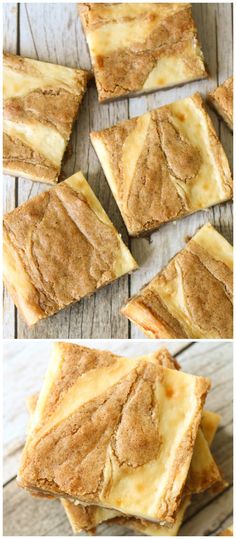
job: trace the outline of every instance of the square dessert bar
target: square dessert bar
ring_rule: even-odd
[[[78,113],[79,107],[85,92],[90,73],[86,71],[43,62],[9,54],[3,54],[3,93],[4,103],[3,126],[3,169],[5,173],[16,176],[22,176],[37,181],[51,183],[56,183],[60,174],[62,159],[70,137],[73,123]]]
[[[138,266],[80,171],[53,188],[31,199],[4,216],[3,249],[4,267],[3,271],[4,281],[15,302],[28,324],[31,325],[90,294]]]
[[[128,517],[122,518],[122,514],[117,511],[112,510],[93,505],[84,506],[80,504],[75,506],[71,501],[61,499],[62,503],[72,527],[74,533],[78,533],[94,529],[102,522],[107,521],[111,524],[119,524],[146,534],[162,536],[161,535],[173,536],[177,534],[183,519],[184,514],[190,502],[190,496],[186,494],[177,513],[174,525],[166,527],[133,517]],[[196,440],[191,466],[195,457],[195,463],[198,463],[197,474],[196,479],[202,478],[200,482],[205,483],[208,478],[208,484],[207,488],[212,485],[212,471],[215,466],[211,464],[210,468],[206,469],[206,459],[209,463],[207,452],[198,446],[196,451]],[[221,417],[217,414],[204,410],[200,426],[204,437],[209,447],[215,435]],[[166,349],[161,349],[154,353],[146,356],[146,360],[156,362],[156,364],[169,368],[175,368],[179,369],[179,366]],[[38,395],[27,398],[27,406],[32,418],[37,402]]]
[[[139,326],[142,331],[148,336],[154,338],[215,338],[222,339],[233,338],[233,247],[209,224],[205,224],[193,237],[187,244],[185,248],[176,255],[160,273],[122,308],[122,313]]]
[[[122,97],[128,95],[138,94],[166,88],[206,77],[207,75],[204,64],[203,55],[198,41],[197,32],[192,16],[191,4],[187,3],[96,3],[82,3],[79,9],[91,57],[100,102]]]
[[[233,77],[230,77],[214,90],[208,94],[209,101],[213,106],[218,113],[224,120],[230,129],[233,130]]]
[[[179,506],[187,478],[206,395],[210,386],[209,380],[157,365],[154,361],[124,358],[105,352],[65,343],[55,343],[52,359],[48,369],[31,424],[23,455],[18,477],[18,484],[30,491],[66,498],[71,501],[98,505],[143,518],[172,523]]]
[[[117,125],[99,132],[91,132],[92,142],[130,235],[134,236],[147,233],[156,229],[162,224],[232,198],[232,179],[227,159],[221,144],[218,139],[209,116],[199,93],[149,112],[141,116],[126,120]]]

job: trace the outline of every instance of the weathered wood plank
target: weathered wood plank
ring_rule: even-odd
[[[71,528],[61,504],[58,500],[42,500],[31,497],[24,491],[18,488],[15,479],[4,488],[4,510],[5,514],[4,523],[4,535],[11,535],[16,536],[20,534],[24,536],[62,535],[67,536],[73,535]],[[54,533],[54,527],[58,527],[56,535]]]
[[[212,503],[210,503],[195,513],[196,514],[183,525],[181,531],[181,535],[186,536],[190,536],[217,535],[219,531],[223,530],[232,524],[232,510],[231,510],[233,503],[233,489],[232,487],[223,494],[217,497],[214,502],[214,514],[213,511]]]
[[[16,2],[10,4],[6,4],[3,13],[3,26],[4,30],[3,42],[4,50],[8,52],[17,53],[17,32],[18,10]],[[8,292],[4,286],[3,295],[3,338],[14,338],[15,334],[15,321],[16,311],[13,302]],[[13,210],[16,204],[16,191],[17,179],[6,175],[5,174],[3,184],[3,213]]]

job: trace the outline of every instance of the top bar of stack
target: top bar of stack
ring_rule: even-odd
[[[206,395],[210,385],[207,379],[161,367],[145,358],[133,360],[116,356],[108,352],[97,351],[57,342],[54,347],[54,352],[36,408],[24,451],[18,479],[19,484],[31,492],[62,497],[71,501],[92,504],[117,510],[125,514],[165,523],[173,523],[181,501],[188,474]]]

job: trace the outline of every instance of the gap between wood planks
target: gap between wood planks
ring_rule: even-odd
[[[225,523],[226,523],[228,519],[232,518],[233,521],[233,512],[231,511],[220,523],[220,525],[212,531],[210,535],[213,536],[217,535],[219,531],[223,528]]]
[[[183,346],[183,348],[182,348],[177,352],[172,354],[172,356],[176,358],[178,356],[191,347],[195,344],[197,343],[194,342],[190,342],[192,343],[189,343]],[[167,342],[167,346],[168,348],[168,344]]]

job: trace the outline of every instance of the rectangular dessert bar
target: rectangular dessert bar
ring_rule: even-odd
[[[91,57],[100,102],[135,94],[143,93],[178,85],[207,76],[204,64],[203,55],[198,41],[197,32],[192,16],[191,7],[189,3],[96,3],[80,3],[79,9]]]
[[[19,485],[33,492],[63,497],[71,501],[93,504],[143,518],[173,523],[180,504],[187,478],[206,395],[210,386],[209,380],[159,366],[155,362],[117,357],[110,353],[64,343],[55,343],[53,356],[48,369],[31,424],[24,451],[18,476]]]
[[[62,159],[71,134],[73,123],[78,113],[79,107],[85,92],[90,75],[88,71],[61,66],[21,57],[6,53],[3,57],[3,93],[4,103],[3,126],[3,168],[5,173],[16,176],[22,176],[37,181],[51,183],[56,183],[60,174]]]
[[[94,530],[101,522],[108,521],[112,525],[113,523],[122,525],[148,535],[169,536],[175,536],[180,528],[184,514],[190,502],[190,497],[188,494],[184,499],[178,512],[173,526],[168,527],[135,518],[129,517],[124,518],[119,512],[97,506],[91,506],[75,505],[67,500],[61,500],[72,527],[74,533],[78,533],[85,531]],[[204,437],[209,447],[215,435],[221,417],[217,414],[204,410],[200,426]],[[179,366],[166,349],[162,349],[154,353],[146,356],[146,360],[153,361],[162,366],[170,368],[179,368]],[[204,484],[209,476],[206,467],[206,451],[202,452],[202,448],[196,450],[196,443],[195,445],[191,466],[193,461],[194,456],[196,453],[196,463],[198,460],[198,467],[197,471],[198,477],[204,477]],[[33,415],[38,398],[38,394],[27,398],[27,406],[31,416]],[[210,472],[210,479],[208,487],[211,485],[212,469],[215,467],[211,465]]]
[[[224,120],[230,129],[233,130],[233,77],[230,77],[214,90],[208,94],[208,99],[218,113]]]
[[[168,221],[174,220],[232,198],[232,180],[227,158],[199,93],[151,111],[141,116],[126,120],[117,125],[99,132],[91,132],[91,139],[109,184],[120,210],[128,231],[131,236],[149,233]]]
[[[185,248],[176,255],[160,273],[122,308],[122,313],[138,326],[148,337],[157,338],[215,338],[222,339],[233,338],[233,247],[209,224],[205,224],[193,237],[187,244]]]
[[[16,305],[29,325],[49,316],[69,305],[92,293],[123,275],[135,269],[137,265],[127,248],[82,174],[78,172],[57,186],[31,199],[4,216],[3,247],[3,275],[5,283]]]

